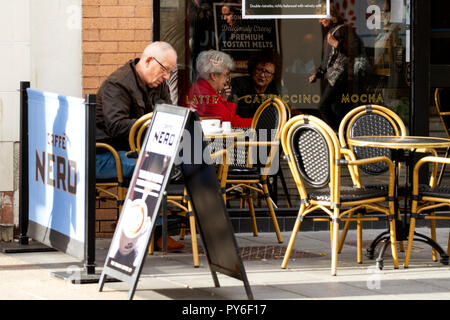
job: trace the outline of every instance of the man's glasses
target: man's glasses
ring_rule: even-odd
[[[263,68],[256,68],[256,72],[263,75],[264,76],[269,77],[274,75],[274,72],[271,72]]]
[[[163,70],[163,72],[169,74],[170,76],[170,72],[167,67],[166,67],[162,64],[154,57],[152,58],[160,65]]]

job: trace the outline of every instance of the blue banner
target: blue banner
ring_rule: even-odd
[[[64,96],[27,88],[28,98],[29,159],[28,163],[29,177],[29,228],[28,233],[31,238],[78,258],[84,259],[85,227],[86,218],[85,209],[85,194],[86,112],[84,99]]]

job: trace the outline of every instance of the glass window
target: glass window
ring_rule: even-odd
[[[431,55],[430,59],[431,64],[450,64],[450,57],[448,53],[450,50],[450,17],[448,14],[448,10],[450,10],[450,2],[447,0],[432,0],[431,3]]]
[[[172,0],[174,9],[169,14],[161,7],[161,28],[162,40],[176,43],[179,54],[179,71],[183,80],[179,85],[181,99],[178,104],[188,105],[193,101],[188,90],[202,77],[195,68],[200,53],[211,49],[225,53],[233,59],[235,66],[230,75],[231,83],[225,76],[221,78],[214,76],[221,83],[212,89],[228,101],[237,104],[236,114],[243,118],[252,117],[255,110],[270,95],[280,96],[291,108],[293,113],[308,113],[320,116],[335,127],[343,115],[353,107],[366,104],[377,104],[387,106],[399,114],[408,126],[410,101],[409,76],[409,48],[410,0],[332,0],[332,19],[242,19],[242,1],[188,0]],[[164,0],[161,5],[167,6]]]

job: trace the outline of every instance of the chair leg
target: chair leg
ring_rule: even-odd
[[[439,186],[440,186],[445,170],[446,166],[446,164],[444,163],[441,168],[437,181],[436,185]],[[446,152],[444,156],[446,158],[448,158],[450,154],[450,148],[447,148]]]
[[[301,220],[298,218],[297,218],[292,231],[288,245],[282,262],[281,268],[284,269],[287,267],[288,261],[290,257],[297,234],[299,230],[301,224]]]
[[[263,189],[266,199],[266,200],[269,210],[272,220],[275,230],[277,238],[279,243],[282,243],[283,241],[279,227],[278,223],[273,206],[272,202],[269,195],[268,190],[267,184],[264,183],[263,185]]]
[[[196,230],[196,225],[195,218],[193,214],[190,214],[189,218],[190,224],[191,242],[192,246],[193,260],[194,267],[199,267],[199,259],[198,246]]]
[[[254,205],[252,196],[249,193],[247,200],[249,207],[249,209],[251,220],[253,234],[255,237],[258,236],[258,232],[256,220]]]
[[[409,264],[412,247],[414,236],[415,224],[415,220],[417,220],[413,217],[411,217],[410,222],[410,226],[408,238],[407,248],[404,260],[404,268],[408,268]]]
[[[151,256],[154,252],[154,245],[155,241],[154,236],[153,234],[152,236],[149,247],[148,252],[148,254],[151,254]]]
[[[329,225],[330,235],[329,233],[330,239],[330,248],[334,247],[333,246],[333,224],[332,220],[330,220]]]
[[[450,255],[450,233],[449,231],[449,235],[447,249],[447,255]]]
[[[179,237],[180,240],[184,240],[185,235],[186,233],[186,229],[184,228],[180,228],[180,232]]]
[[[399,251],[401,252],[405,252],[404,241],[399,241]],[[398,218],[399,222],[401,219],[399,216]]]
[[[335,276],[337,273],[338,250],[339,232],[339,224],[338,219],[333,219],[332,226],[332,239],[331,254],[332,258],[331,267],[331,275]]]
[[[362,262],[362,221],[358,219],[357,224],[357,263],[361,264]],[[361,213],[358,213],[358,218],[360,218],[362,217]]]
[[[345,223],[343,230],[341,234],[338,250],[338,253],[341,253],[343,246],[345,242],[346,237],[350,226],[350,220],[347,220]],[[353,215],[353,213],[352,213],[348,215],[348,218],[351,219]]]
[[[400,252],[405,252],[404,243],[403,241],[399,241],[399,248]]]
[[[430,227],[431,239],[436,242],[436,221],[435,219],[431,219],[430,222]],[[434,262],[438,261],[437,255],[437,251],[433,248],[432,251],[432,259]],[[432,211],[431,216],[435,216],[435,212],[433,212]]]
[[[289,192],[288,189],[281,166],[280,166],[278,174],[280,178],[281,184],[282,182],[283,191],[285,195],[289,209],[290,208],[292,207],[292,205]]]
[[[390,234],[391,252],[393,260],[394,269],[398,269],[399,265],[398,264],[398,257],[396,239],[395,220],[396,219],[391,219],[390,222]]]

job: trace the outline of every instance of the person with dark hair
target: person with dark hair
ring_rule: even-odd
[[[243,118],[252,118],[258,108],[264,101],[272,96],[279,94],[277,83],[279,69],[278,64],[278,55],[272,51],[264,51],[249,59],[248,70],[250,75],[246,76],[233,78],[231,81],[231,94],[230,99],[237,103],[236,114]]]
[[[321,118],[334,129],[337,129],[342,118],[346,113],[341,102],[342,96],[347,86],[348,74],[349,51],[348,46],[348,27],[344,24],[343,19],[335,7],[331,5],[331,17],[328,19],[320,17],[319,22],[322,26],[326,34],[323,44],[323,52],[321,64],[314,74],[309,77],[309,82],[313,83],[319,78],[324,79],[324,85],[319,106],[319,110]]]

